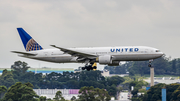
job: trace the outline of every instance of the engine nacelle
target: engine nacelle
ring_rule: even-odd
[[[120,62],[121,61],[114,61],[112,60],[112,56],[108,55],[103,55],[105,56],[99,56],[98,60],[99,62],[99,64],[104,64],[110,66],[119,66]]]
[[[119,66],[120,65],[120,61],[112,61],[112,64],[108,64],[108,66]]]
[[[99,56],[98,60],[99,62],[99,64],[111,64],[112,62],[112,57],[109,55],[105,55],[103,56]]]

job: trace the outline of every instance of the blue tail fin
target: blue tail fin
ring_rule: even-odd
[[[24,30],[22,29],[24,28],[17,28],[18,31],[24,46],[25,50],[27,51],[31,51],[42,50],[43,49],[30,35]]]

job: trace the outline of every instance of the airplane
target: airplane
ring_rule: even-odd
[[[152,66],[151,64],[152,60],[160,57],[164,55],[165,54],[158,49],[150,47],[144,46],[133,46],[105,47],[99,47],[71,48],[65,48],[54,45],[50,45],[55,48],[51,49],[45,49],[40,46],[23,28],[17,28],[17,30],[19,34],[23,44],[26,51],[26,52],[15,51],[11,51],[11,52],[16,53],[18,53],[18,56],[28,58],[33,59],[50,62],[57,63],[85,63],[85,66],[81,68],[83,69],[81,70],[85,70],[89,71],[94,69],[98,69],[97,68],[96,62],[97,63],[110,66],[116,66],[120,65],[120,62],[123,61],[142,61],[149,60],[149,62],[148,66],[150,67]]]

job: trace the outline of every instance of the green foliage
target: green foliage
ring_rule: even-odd
[[[146,93],[146,89],[139,89],[138,92],[142,93]]]
[[[131,94],[134,96],[132,97],[137,97],[138,89],[136,88],[132,91],[131,90]]]
[[[123,77],[124,80],[126,80],[122,83],[121,84],[123,88],[123,90],[125,90],[129,89],[129,84],[133,81],[135,80],[129,77]]]
[[[43,82],[43,78],[42,73],[38,73],[36,74],[32,72],[21,73],[21,72],[16,71],[12,71],[13,77],[16,82],[20,82],[24,83],[29,82],[33,84],[34,86],[34,88],[41,88],[38,86],[42,86]]]
[[[144,101],[142,100],[138,97],[134,97],[130,100],[133,101]]]
[[[141,98],[137,96],[137,93],[140,92],[146,92],[145,89],[141,89],[143,85],[144,86],[147,86],[148,84],[148,83],[142,80],[138,81],[133,81],[129,84],[129,88],[130,90],[132,85],[134,88],[133,92],[132,90],[131,93],[133,96],[132,101],[140,101]],[[141,97],[143,97],[142,95]]]
[[[54,101],[49,98],[45,100],[48,101]]]
[[[180,75],[180,59],[175,59],[171,61],[170,62],[168,57],[167,59],[165,56],[157,59],[155,59],[152,63],[154,64],[152,64],[155,69],[154,68],[155,75]],[[149,75],[150,71],[149,67],[146,65],[148,65],[148,61],[135,61],[128,69],[130,77],[131,76],[135,76],[133,75],[140,74],[141,76],[148,75]]]
[[[123,87],[119,86],[117,87],[116,88],[118,93],[120,93],[123,89]]]
[[[174,101],[179,101],[180,97],[180,86],[172,93],[171,100]]]
[[[81,87],[88,86],[88,87],[93,86],[94,88],[98,88],[102,89],[102,88],[107,90],[111,96],[115,96],[118,90],[117,86],[121,83],[125,81],[124,80],[122,77],[116,76],[105,78],[105,77],[101,75],[101,71],[84,71],[76,73],[70,72],[56,73],[54,72],[44,75],[41,73],[27,72],[27,69],[31,67],[27,66],[27,63],[19,61],[17,61],[11,66],[13,70],[12,71],[8,71],[5,69],[0,77],[0,85],[3,85],[7,87],[7,88],[15,84],[15,82],[18,82],[25,83],[29,82],[34,85],[33,88],[36,89],[47,89],[45,88],[54,89],[65,89],[63,88],[70,89],[80,89]],[[42,96],[41,99],[43,99]]]
[[[119,65],[121,66],[105,66],[104,69],[106,69],[110,71],[110,74],[124,74],[128,71],[130,76],[134,76],[138,74],[141,76],[148,75],[150,74],[150,70],[148,66],[149,61],[135,61],[133,62],[127,62],[124,64]],[[165,57],[164,55],[163,57],[156,59],[152,62],[152,64],[155,69],[154,68],[155,74],[156,75],[174,75],[179,76],[180,74],[180,58],[178,59],[173,59],[171,62],[170,59]]]
[[[111,76],[113,77],[108,77],[107,80],[109,86],[113,85],[113,84],[117,85],[125,81],[122,77],[116,76]]]
[[[109,73],[111,74],[126,74],[127,70],[132,64],[132,62],[126,62],[126,63],[119,66],[105,66],[104,69],[105,69],[111,72]]]
[[[76,99],[76,97],[74,95],[71,99],[71,101],[75,101]]]
[[[79,90],[79,93],[82,95],[79,95],[79,99],[77,100],[84,101],[109,101],[110,100],[110,96],[106,90],[92,87],[93,86],[89,87],[85,87],[87,86],[83,87]]]
[[[6,69],[4,70],[3,71],[3,72],[1,76],[0,77],[0,85],[5,85],[7,88],[14,84],[15,82],[13,78],[13,75],[11,71],[7,71]]]
[[[180,87],[180,84],[177,84],[178,83],[170,84],[170,85],[167,85],[165,87],[166,88],[167,95],[171,95],[171,96],[167,96],[167,100],[170,101],[171,99],[174,99],[177,98],[177,96],[173,94],[177,94],[177,93],[179,89],[178,89]],[[175,93],[176,92],[176,93]]]
[[[125,80],[122,84],[130,83],[130,82],[134,81],[131,77],[127,76],[122,78]]]
[[[179,101],[180,97],[180,84],[177,84],[176,83],[168,85],[164,84],[158,84],[150,88],[145,95],[138,98],[140,101],[161,101],[162,98],[160,97],[162,97],[161,92],[162,94],[162,88],[166,88],[166,90],[167,94],[166,92],[167,101]],[[135,96],[134,100],[136,98]]]
[[[0,99],[3,98],[3,97],[6,91],[7,91],[7,89],[6,86],[0,86]],[[0,100],[1,101],[1,100]]]
[[[134,88],[139,89],[143,86],[147,86],[148,84],[148,83],[142,80],[140,81],[134,81],[129,84],[129,88],[131,91],[131,86],[135,87],[133,88],[136,89]]]
[[[54,99],[53,97],[54,101],[67,101],[63,98],[65,97],[62,97],[62,95],[61,91],[57,91],[55,97]]]
[[[107,87],[107,90],[110,96],[115,96],[117,91],[116,86],[115,84],[112,85]]]
[[[15,83],[13,82],[20,82],[24,83],[29,82],[33,84],[35,89],[39,89],[37,88],[44,89],[48,88],[51,89],[56,89],[54,88],[61,89],[65,89],[63,88],[70,89],[80,89],[81,87],[88,86],[92,86],[96,88],[102,88],[107,89],[108,93],[109,91],[111,92],[110,96],[115,96],[117,90],[116,86],[125,81],[124,80],[122,77],[117,76],[105,78],[105,77],[101,75],[101,71],[84,71],[77,73],[75,73],[63,72],[63,74],[59,73],[52,72],[52,73],[44,75],[44,76],[40,73],[27,72],[23,73],[16,71],[10,71],[4,70],[3,74],[4,75],[0,76],[0,84],[2,85],[6,85],[4,86],[9,87]],[[5,80],[9,78],[13,81],[10,82]]]
[[[4,99],[3,97],[3,101],[12,101],[10,100],[15,101],[37,101],[37,99],[35,99],[39,96],[33,91],[33,85],[31,83],[27,83],[23,84],[19,82],[18,81],[15,85],[11,86],[5,94]]]
[[[158,84],[154,86],[149,89],[145,95],[146,96],[142,98],[143,100],[144,101],[156,101],[161,100],[161,89],[167,85],[164,84]]]
[[[118,85],[123,82],[125,81],[122,77],[116,76],[112,76],[114,77],[109,77],[108,76],[107,81],[106,85],[107,83],[106,89],[108,92],[110,96],[115,96],[117,91],[117,87],[116,89],[117,85]]]
[[[0,86],[0,94],[6,92],[7,90],[6,86]]]
[[[17,61],[15,62],[14,63],[11,67],[12,69],[19,72],[24,73],[29,69],[27,68],[30,68],[26,62]]]
[[[40,96],[39,99],[39,101],[46,101],[46,96]]]

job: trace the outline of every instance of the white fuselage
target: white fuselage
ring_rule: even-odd
[[[112,57],[112,61],[140,61],[154,59],[161,57],[164,54],[158,50],[158,49],[150,47],[140,46],[124,46],[122,47],[98,47],[80,48],[66,48],[76,51],[86,53],[98,56],[96,57],[91,57],[93,58],[97,58],[100,56],[104,56],[109,55]],[[75,63],[75,62],[79,63],[81,61],[77,61],[77,59],[78,57],[65,53],[61,51],[59,50],[61,49],[45,49],[36,51],[31,51],[28,53],[33,53],[37,54],[36,56],[20,55],[18,56],[20,56],[33,59],[45,61],[59,63]],[[96,62],[98,62],[97,60]]]

